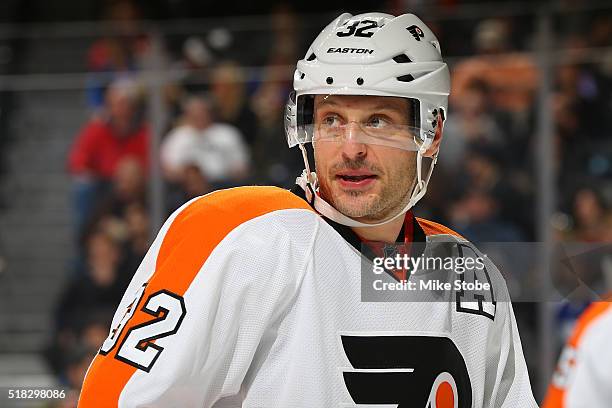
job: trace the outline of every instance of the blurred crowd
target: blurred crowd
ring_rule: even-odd
[[[96,40],[89,49],[87,64],[92,75],[87,94],[91,115],[75,138],[66,164],[74,183],[72,200],[75,213],[75,244],[78,249],[72,277],[58,303],[56,314],[56,336],[49,348],[49,359],[61,380],[77,391],[87,365],[107,334],[112,314],[151,240],[148,187],[152,125],[147,113],[147,91],[137,75],[151,63],[152,40],[133,27],[141,15],[134,4],[123,0],[109,9],[107,18],[123,22],[118,34]],[[538,220],[536,210],[538,160],[537,141],[537,96],[541,77],[534,51],[535,25],[532,18],[509,18],[472,21],[456,20],[440,22],[433,25],[451,66],[453,88],[439,161],[426,197],[416,212],[452,227],[474,242],[537,241]],[[303,166],[299,152],[289,150],[284,139],[283,115],[295,64],[320,27],[310,33],[300,29],[299,18],[287,5],[274,8],[267,31],[248,41],[258,54],[242,48],[240,38],[250,34],[215,28],[205,36],[184,36],[164,41],[163,60],[172,77],[163,87],[163,99],[169,116],[160,147],[160,160],[166,193],[165,209],[168,214],[190,199],[217,189],[246,184],[269,184],[290,187]],[[570,58],[554,68],[554,94],[549,102],[555,118],[554,157],[557,212],[552,222],[558,240],[590,242],[612,241],[612,185],[609,181],[612,174],[612,114],[612,52],[608,50],[596,61],[582,58],[589,48],[609,46],[612,23],[610,15],[563,16],[554,47],[569,50]]]

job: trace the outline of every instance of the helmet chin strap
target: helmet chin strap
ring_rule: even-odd
[[[375,223],[363,223],[345,215],[339,211],[321,197],[318,193],[318,180],[315,172],[311,172],[305,146],[301,142],[299,146],[302,152],[305,165],[305,169],[301,176],[296,179],[296,182],[305,192],[307,199],[320,214],[340,224],[350,227],[372,227],[386,224],[402,216],[409,210],[423,197],[426,192],[427,186],[437,160],[437,154],[432,157],[432,162],[429,168],[426,179],[422,179],[422,160],[425,149],[421,148],[417,153],[417,182],[412,191],[410,199],[403,209],[393,216],[381,222]]]

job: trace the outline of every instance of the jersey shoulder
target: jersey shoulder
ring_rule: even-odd
[[[313,211],[307,202],[289,191],[278,187],[262,186],[249,186],[218,190],[203,196],[195,198],[184,205],[176,211],[164,239],[163,251],[164,247],[171,248],[176,241],[188,239],[195,242],[204,240],[211,245],[217,245],[225,236],[238,227],[254,219],[277,211],[294,209]]]
[[[266,213],[286,209],[311,209],[308,203],[299,197],[287,190],[278,187],[268,186],[243,186],[216,191],[194,199],[185,207],[183,212],[187,213],[191,216],[206,216],[211,212],[215,212],[219,211],[225,214],[232,212],[236,214],[237,218],[244,219],[253,218]],[[226,217],[226,221],[230,222],[232,220]]]
[[[460,239],[461,241],[466,239],[458,233],[451,229],[441,224],[432,221],[417,217],[415,217],[419,225],[423,230],[426,236],[443,235],[450,235]]]
[[[583,313],[578,319],[575,326],[572,334],[568,342],[576,348],[587,332],[605,317],[609,319],[612,314],[612,298],[608,298],[607,300],[593,302]]]
[[[175,231],[186,229],[185,234],[172,234],[176,235],[192,235],[192,233],[203,232],[220,234],[224,235],[237,227],[254,219],[276,211],[295,209],[313,211],[307,202],[289,191],[281,188],[269,186],[245,186],[220,190],[195,198],[176,211],[176,216],[172,223],[170,229]]]
[[[476,279],[485,279],[490,283],[493,299],[498,302],[506,303],[510,302],[510,295],[507,288],[506,280],[491,258],[481,251],[477,246],[455,231],[441,224],[421,218],[415,217],[417,221],[427,237],[429,242],[436,242],[445,245],[449,243],[460,245],[462,248],[460,257],[471,258],[479,258],[484,266],[483,270],[487,278],[481,276]]]
[[[276,187],[255,186],[251,187],[240,187],[216,191],[193,199],[177,210],[169,219],[158,236],[159,248],[155,260],[154,274],[156,279],[164,282],[160,287],[177,287],[177,293],[182,293],[206,261],[221,242],[226,241],[231,232],[246,224],[263,224],[250,222],[259,217],[278,211],[292,209],[313,211],[308,204],[290,192]],[[250,247],[242,234],[242,247]],[[257,230],[261,239],[261,228]],[[177,269],[183,271],[179,274],[175,273]],[[248,235],[253,239],[253,232]]]

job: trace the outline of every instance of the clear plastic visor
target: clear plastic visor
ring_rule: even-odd
[[[298,96],[297,100],[290,100],[288,106],[288,117],[291,113],[289,105],[293,104],[292,108],[295,113],[294,129],[286,129],[290,147],[299,143],[359,143],[384,146],[410,151],[418,151],[420,146],[419,109],[419,100],[412,98],[381,96],[347,95],[334,94],[322,95],[307,94]]]

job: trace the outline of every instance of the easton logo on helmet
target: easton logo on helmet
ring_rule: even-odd
[[[419,39],[424,37],[424,34],[422,30],[416,25],[412,25],[412,26],[406,28],[413,36],[415,39],[415,40],[419,41],[421,40]]]
[[[338,48],[330,47],[327,51],[327,53],[355,53],[359,54],[364,53],[371,54],[375,51],[373,49],[357,48]]]

